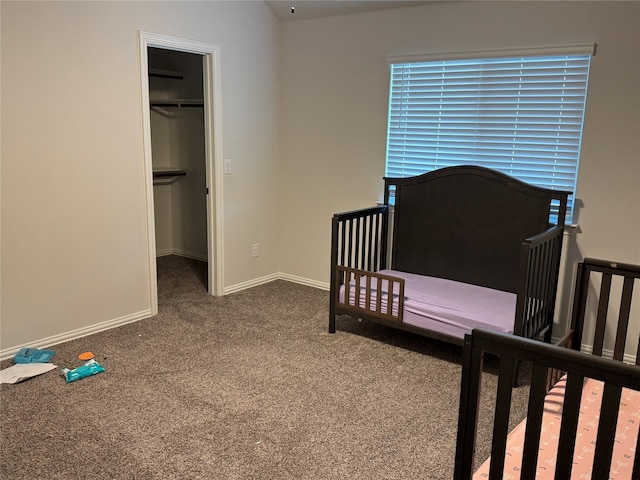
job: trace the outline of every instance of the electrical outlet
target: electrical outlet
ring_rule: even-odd
[[[232,173],[232,160],[230,159],[224,159],[223,166],[224,164],[224,174],[228,174]]]
[[[259,245],[260,244],[256,243],[252,245],[252,257],[254,257],[254,258],[259,256]]]

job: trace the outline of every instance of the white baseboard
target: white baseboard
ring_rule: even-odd
[[[150,309],[129,315],[84,327],[30,342],[22,345],[8,348],[0,351],[0,360],[4,360],[12,357],[23,347],[32,348],[45,348],[76,339],[147,318],[153,316]],[[281,273],[275,273],[227,287],[223,290],[225,295],[268,283],[277,280],[283,280],[329,291],[329,283],[320,282],[292,275]],[[198,258],[187,252],[180,252],[172,250],[168,253],[163,254],[168,255],[174,254],[206,261],[206,259]],[[156,255],[161,256],[160,251]]]
[[[320,282],[292,275],[281,273],[276,273],[245,282],[230,286],[224,288],[224,294],[234,293],[246,289],[277,280],[283,280],[308,286],[328,291],[329,287],[329,283]]]
[[[630,354],[625,354],[623,357],[623,362],[628,364],[635,365],[636,357]],[[591,345],[581,344],[581,351],[588,354],[592,354],[593,346]],[[602,354],[603,358],[613,359],[613,350],[603,349]]]
[[[265,276],[248,281],[237,284],[230,286],[224,287],[224,295],[228,294],[233,293],[267,283],[280,279],[280,274],[271,274],[266,276]]]
[[[283,280],[308,286],[316,288],[327,291],[329,291],[330,287],[329,283],[324,282],[320,282],[288,274],[280,273],[279,278]]]
[[[55,345],[87,336],[93,334],[147,318],[151,316],[151,310],[146,310],[137,313],[95,324],[38,340],[25,344],[0,351],[0,360],[4,360],[13,357],[22,347],[33,348],[46,348]]]

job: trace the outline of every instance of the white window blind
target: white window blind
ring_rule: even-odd
[[[591,53],[558,54],[546,55],[474,58],[391,64],[391,76],[386,168],[386,175],[390,177],[408,177],[448,166],[463,165],[479,165],[498,170],[528,183],[554,189],[575,191]],[[567,220],[571,223],[573,202],[571,195]]]

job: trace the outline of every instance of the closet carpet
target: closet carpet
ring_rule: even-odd
[[[337,334],[327,334],[329,292],[278,280],[217,299],[206,294],[206,264],[170,255],[159,259],[159,312],[157,316],[52,347],[57,352],[52,362],[61,367],[79,366],[77,355],[90,349],[107,372],[66,384],[59,368],[21,383],[0,386],[0,478],[13,479],[383,479],[452,479],[459,396],[461,348],[346,318],[339,319]],[[512,423],[524,418],[527,386],[515,390]],[[480,421],[481,439],[486,439],[491,418]],[[486,440],[481,440],[477,457],[485,458],[489,448]],[[496,384],[489,360],[485,375],[490,385]],[[494,395],[493,387],[484,391],[485,400]],[[12,365],[8,359],[1,368]]]

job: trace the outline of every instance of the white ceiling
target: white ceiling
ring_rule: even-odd
[[[376,10],[412,6],[427,3],[431,3],[438,0],[411,0],[407,1],[395,0],[384,1],[380,0],[353,0],[349,1],[333,0],[265,0],[267,4],[280,21],[290,21],[356,13]]]

